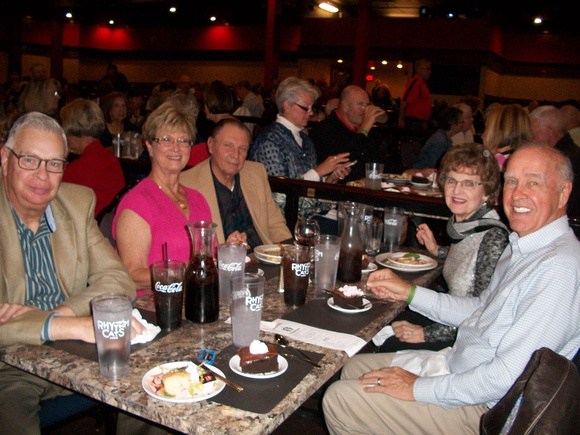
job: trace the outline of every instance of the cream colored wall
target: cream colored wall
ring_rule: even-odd
[[[130,82],[143,82],[156,83],[165,80],[176,80],[181,74],[188,74],[194,82],[211,82],[215,80],[221,80],[229,86],[242,80],[246,80],[253,84],[262,83],[264,79],[264,62],[200,61],[174,61],[168,62],[131,60],[130,62],[116,61],[119,71],[124,73]],[[101,60],[85,59],[80,62],[79,69],[79,77],[85,80],[98,80],[105,75],[107,63]],[[283,78],[297,73],[297,67],[293,64],[280,64],[279,75]]]

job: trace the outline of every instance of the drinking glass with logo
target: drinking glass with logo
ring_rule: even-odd
[[[403,208],[393,207],[384,208],[384,241],[386,252],[395,252],[399,247],[400,240],[405,216]]]
[[[243,275],[245,271],[245,263],[247,248],[246,244],[232,242],[228,242],[219,246],[218,251],[218,270],[220,301],[229,304],[231,301],[231,279],[235,276]]]
[[[185,263],[175,260],[161,260],[152,264],[152,276],[154,293],[156,317],[157,323],[160,328],[165,331],[175,330],[181,326],[182,316],[184,279],[185,277]]]
[[[249,346],[253,340],[259,340],[260,323],[263,305],[264,289],[265,277],[252,273],[243,273],[245,274],[233,276],[231,280],[232,294],[231,316],[233,339],[234,345],[241,347]]]
[[[341,240],[338,236],[330,235],[320,235],[317,239],[315,246],[315,258],[316,262],[315,275],[315,280],[316,292],[324,294],[325,290],[332,290],[335,286],[341,246]]]
[[[282,261],[284,285],[284,299],[286,304],[294,307],[304,305],[308,287],[310,267],[310,256],[309,249],[305,246],[295,245],[284,246],[282,252]]]
[[[365,178],[365,187],[368,189],[377,190],[381,190],[382,175],[384,167],[384,164],[380,163],[366,163],[365,166],[366,177]]]
[[[129,362],[131,347],[132,298],[124,294],[109,293],[98,296],[91,300],[94,327],[100,372],[101,376],[110,379],[118,379],[129,375]]]

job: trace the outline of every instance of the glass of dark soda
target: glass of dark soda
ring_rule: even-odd
[[[156,316],[158,326],[164,331],[170,331],[180,327],[182,318],[183,296],[185,269],[185,263],[177,260],[161,260],[152,264],[152,280],[154,293]]]

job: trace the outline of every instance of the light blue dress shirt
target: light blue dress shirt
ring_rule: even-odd
[[[565,216],[522,238],[516,233],[510,234],[510,242],[499,260],[489,286],[478,298],[455,297],[418,287],[410,307],[438,322],[459,327],[455,344],[447,356],[450,375],[420,378],[415,381],[413,392],[416,400],[448,408],[486,403],[490,408],[502,398],[522,372],[534,351],[544,346],[572,360],[580,345],[580,244],[567,224],[569,219]]]

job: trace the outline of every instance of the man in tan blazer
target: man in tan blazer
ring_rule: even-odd
[[[238,231],[252,248],[262,244],[276,243],[293,237],[280,210],[273,200],[265,169],[262,164],[246,160],[250,144],[250,135],[245,125],[235,118],[230,118],[219,121],[208,140],[208,147],[211,157],[193,168],[183,172],[180,178],[181,183],[202,193],[209,204],[214,222],[218,224],[217,234],[218,242],[223,243],[230,234]]]
[[[51,340],[77,339],[91,342],[95,341],[92,319],[90,315],[90,300],[97,295],[109,292],[125,293],[135,297],[135,285],[108,241],[102,236],[93,217],[96,202],[95,193],[85,187],[61,182],[67,151],[66,137],[57,122],[43,114],[32,112],[20,118],[13,126],[5,146],[1,149],[0,192],[0,346],[16,343],[39,344]],[[39,433],[38,409],[40,400],[71,393],[56,385],[0,362],[0,433]],[[134,332],[142,330],[139,324]]]

